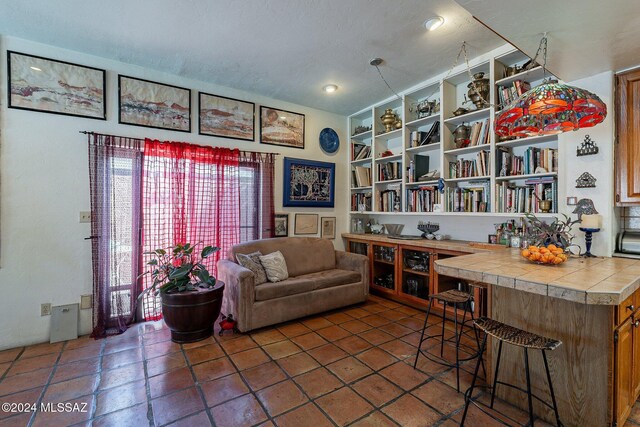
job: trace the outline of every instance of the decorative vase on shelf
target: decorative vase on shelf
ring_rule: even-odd
[[[389,108],[385,110],[384,114],[380,117],[381,121],[385,128],[385,133],[390,132],[395,129],[394,128],[395,124],[399,119],[399,117],[395,114],[391,108]]]
[[[469,99],[473,102],[477,109],[481,109],[487,107],[488,103],[486,102],[489,97],[490,90],[489,79],[484,77],[484,72],[479,72],[473,75],[473,79],[468,85],[469,90],[468,93]]]

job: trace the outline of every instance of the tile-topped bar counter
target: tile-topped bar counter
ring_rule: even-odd
[[[343,233],[342,236],[344,239],[386,243],[391,244],[402,244],[411,246],[470,253],[468,254],[478,253],[482,253],[495,250],[502,251],[506,248],[501,245],[490,244],[478,242],[454,240],[435,240],[421,239],[417,240],[413,239],[391,238],[388,235],[378,234]]]
[[[619,305],[640,287],[640,260],[617,258],[571,258],[561,265],[544,265],[534,264],[521,257],[518,250],[514,249],[479,253],[441,260],[435,262],[437,272],[444,275],[482,282],[489,284],[586,304],[609,305]]]
[[[542,265],[534,264],[521,257],[518,250],[508,249],[502,251],[482,252],[435,261],[435,269],[439,274],[486,283],[489,295],[489,317],[541,335],[561,340],[563,344],[556,350],[548,353],[552,376],[562,422],[567,426],[622,426],[638,394],[640,379],[640,321],[636,322],[640,317],[640,260],[618,258],[572,258],[560,265]],[[503,351],[499,374],[501,380],[525,387],[522,349],[506,346]],[[548,400],[549,396],[541,357],[537,354],[531,359],[532,385],[534,393]],[[527,407],[526,397],[499,385],[497,395],[523,408]],[[535,412],[550,422],[554,420],[550,411],[536,403]],[[489,345],[489,367],[496,366],[492,355],[497,354],[497,343]]]

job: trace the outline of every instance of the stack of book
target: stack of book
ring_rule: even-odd
[[[410,135],[410,148],[426,145],[432,143],[439,142],[440,138],[439,127],[439,121],[435,121],[432,125],[427,132],[417,131],[412,131]]]
[[[526,213],[524,212],[536,213],[540,212],[538,199],[551,200],[551,213],[557,213],[557,180],[553,177],[541,177],[535,178],[527,179],[524,185],[519,186],[506,181],[496,185],[496,200],[498,212],[511,213]]]
[[[486,212],[490,211],[489,193],[488,189],[489,181],[478,183],[480,185],[476,187],[460,188],[462,187],[446,188],[445,189],[446,210],[450,212]]]
[[[498,172],[499,176],[506,176],[534,174],[539,167],[543,168],[547,172],[557,172],[558,168],[558,150],[551,148],[544,148],[530,147],[526,149],[523,156],[514,156],[510,148],[504,147],[498,147],[497,164]]]
[[[438,204],[441,203],[441,195],[436,186],[420,186],[422,187],[407,189],[407,212],[433,212],[434,204]]]
[[[400,179],[401,177],[401,162],[389,162],[377,165],[378,169],[378,181],[384,181]]]
[[[520,80],[516,80],[509,86],[499,86],[498,91],[498,101],[501,106],[505,106],[509,104],[522,95],[531,89],[530,83]]]
[[[455,162],[449,162],[449,174],[450,178],[463,178],[483,176],[488,175],[489,167],[489,158],[490,156],[489,151],[483,150],[476,154],[476,159],[472,160],[467,160],[459,159]]]
[[[488,144],[489,142],[489,119],[484,119],[486,120],[476,122],[471,125],[470,136],[470,142],[469,146],[474,146]]]
[[[379,211],[384,212],[396,212],[400,210],[401,203],[400,194],[400,185],[391,185],[385,190],[378,190],[377,193]]]
[[[372,205],[372,194],[373,193],[369,192],[364,193],[356,193],[352,194],[351,201],[351,211],[359,211],[361,205],[365,205],[365,211],[371,211]]]
[[[369,158],[370,156],[371,151],[371,147],[367,145],[361,144],[352,144],[352,151],[351,155],[352,161],[360,160]]]
[[[369,187],[371,186],[371,167],[355,166],[352,171],[352,188],[356,188]]]

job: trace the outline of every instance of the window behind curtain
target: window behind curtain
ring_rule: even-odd
[[[273,237],[275,225],[274,220],[273,182],[274,176],[274,155],[261,153],[242,153],[240,160],[240,212],[241,233],[240,238],[242,242]]]

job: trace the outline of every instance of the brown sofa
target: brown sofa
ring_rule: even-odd
[[[335,250],[331,241],[318,238],[287,237],[253,241],[237,245],[231,248],[227,259],[223,259],[218,262],[218,278],[226,283],[222,310],[223,314],[233,314],[237,320],[239,330],[244,332],[325,311],[365,301],[368,295],[369,274],[368,259],[364,256]],[[266,255],[279,250],[285,258],[289,274],[289,279],[276,283],[269,282],[254,286],[254,273],[236,263],[236,253],[248,254],[258,251]]]

